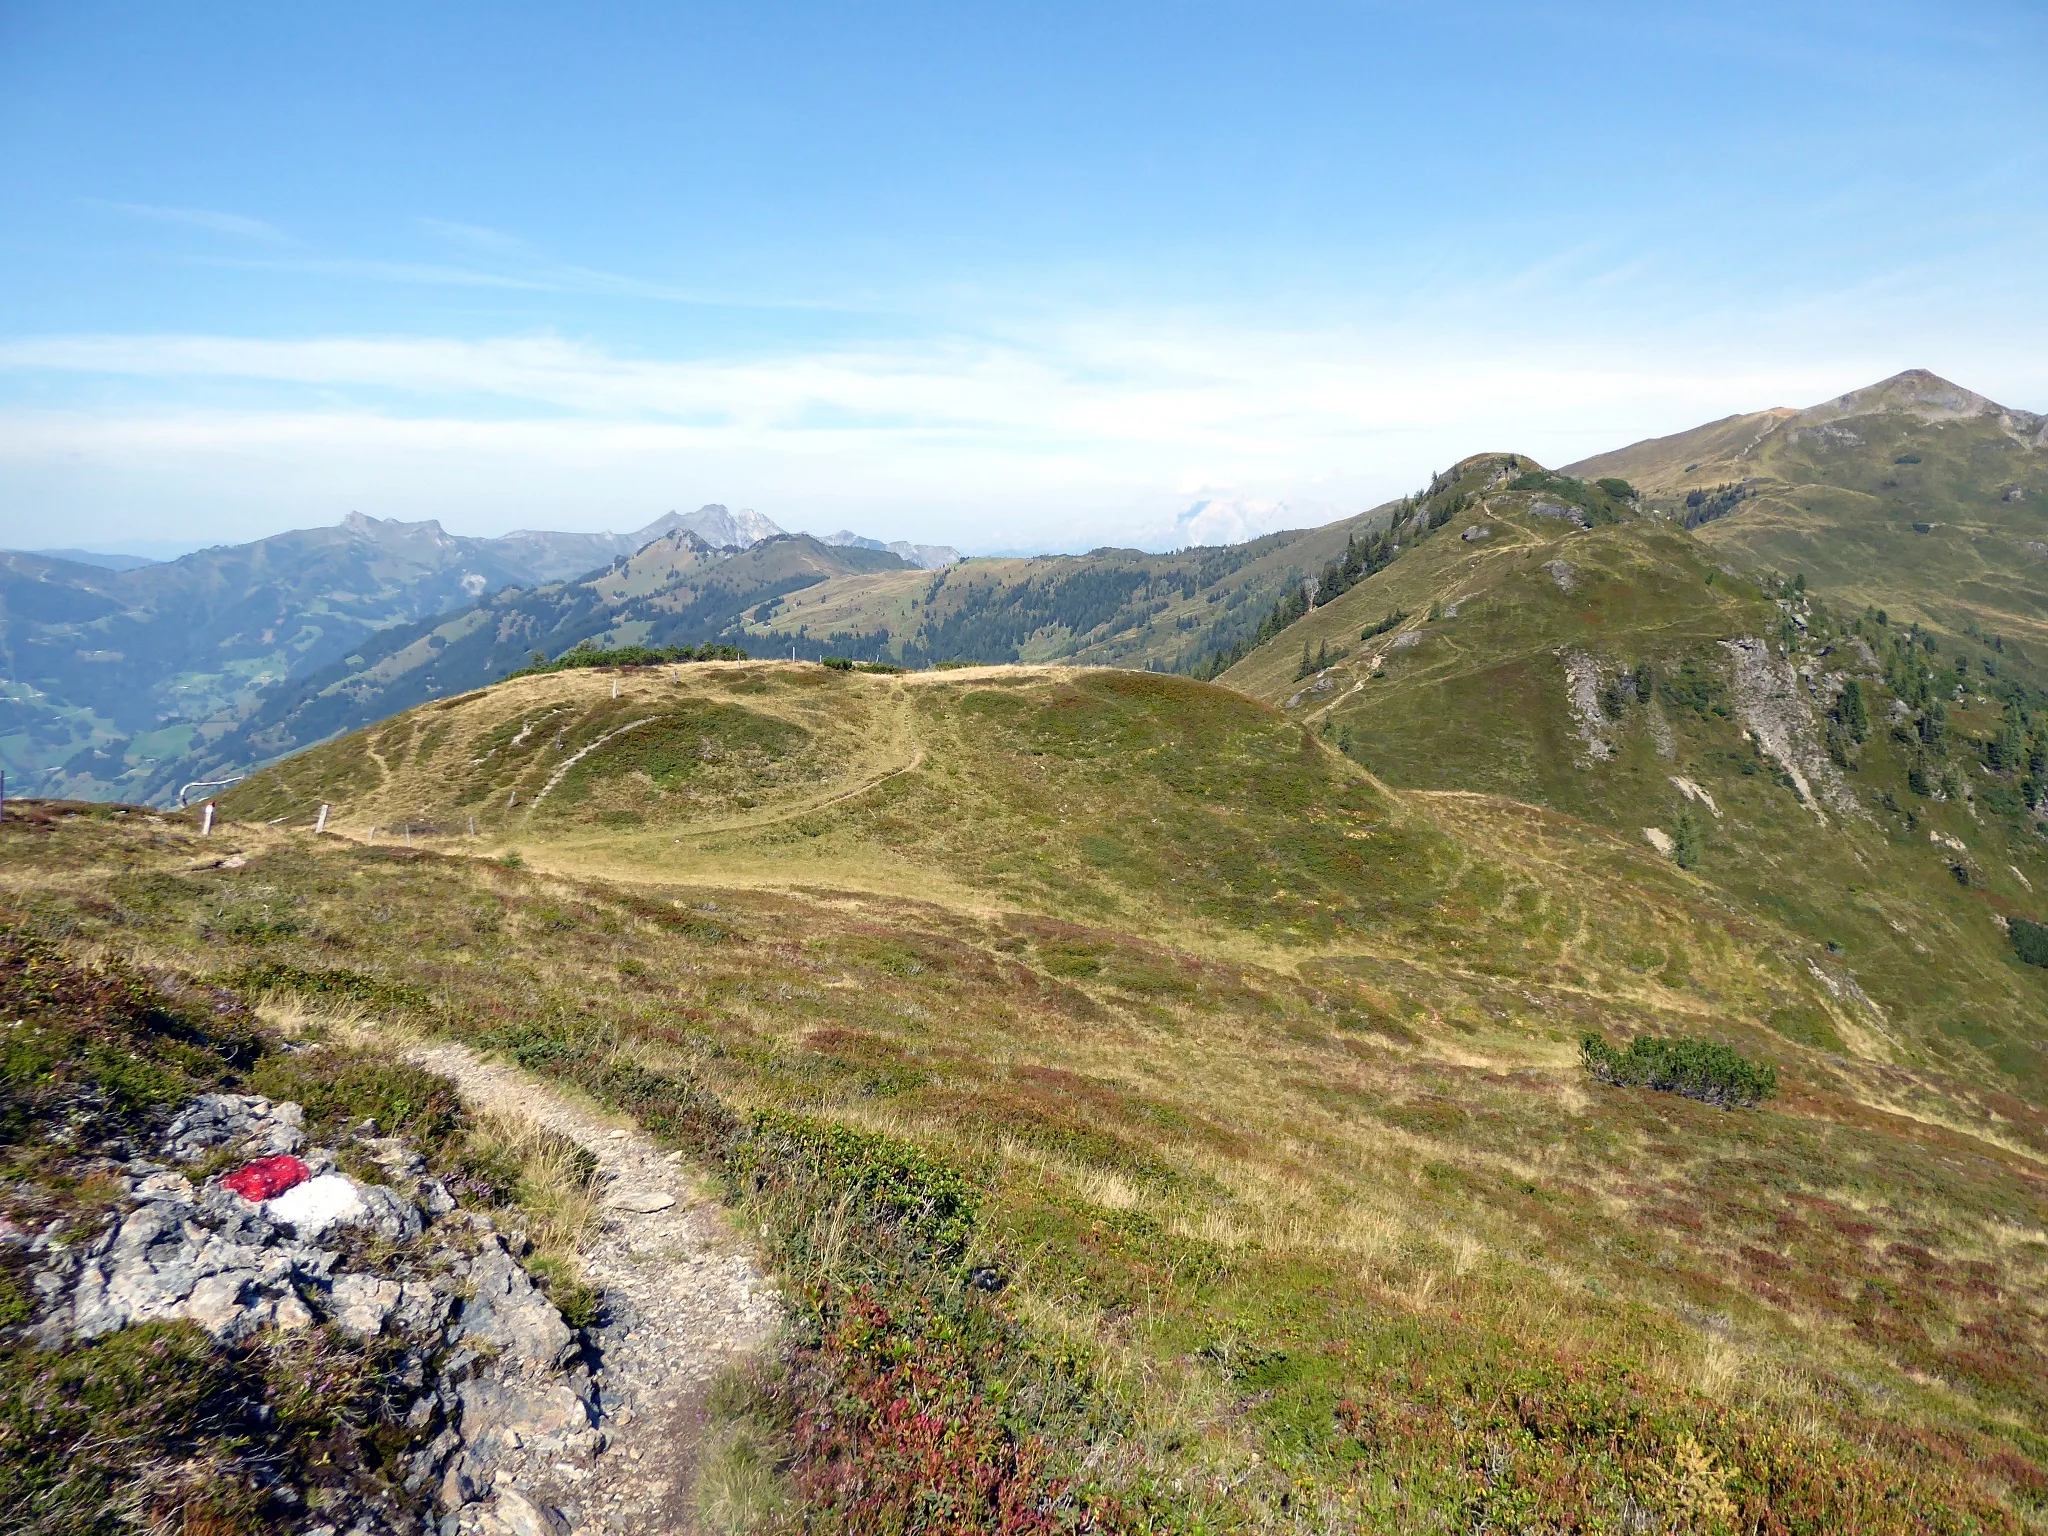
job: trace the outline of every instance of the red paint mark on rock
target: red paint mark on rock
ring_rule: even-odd
[[[279,1155],[255,1161],[222,1179],[223,1185],[252,1203],[259,1203],[275,1196],[307,1180],[310,1176],[310,1169],[303,1161],[291,1155]]]

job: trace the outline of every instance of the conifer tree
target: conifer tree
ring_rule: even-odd
[[[1837,700],[1835,711],[1836,717],[1848,730],[1859,743],[1866,739],[1869,725],[1867,706],[1861,685],[1857,679],[1851,678],[1845,684]]]
[[[1702,830],[1688,807],[1681,811],[1675,823],[1672,858],[1682,869],[1693,870],[1699,866],[1702,852]]]

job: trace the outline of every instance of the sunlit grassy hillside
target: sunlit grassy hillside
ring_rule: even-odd
[[[1854,609],[1875,604],[1900,621],[1919,620],[1955,637],[1998,637],[2002,659],[2037,685],[2048,684],[2048,427],[2040,416],[2010,411],[1923,371],[1912,371],[1811,410],[1762,412],[1625,448],[1573,466],[1575,474],[1623,476],[1650,494],[1651,503],[1697,522],[1700,539],[1721,558],[1750,571],[1801,572],[1833,601]]]
[[[253,964],[365,971],[427,988],[431,1027],[512,1051],[691,1137],[705,1101],[879,1133],[968,1180],[973,1233],[915,1295],[825,1288],[807,1346],[857,1380],[878,1326],[940,1412],[978,1426],[951,1454],[1099,1524],[1225,1529],[1999,1529],[2037,1521],[2044,1471],[2048,1129],[2027,1082],[1928,1029],[1853,952],[1837,957],[1787,913],[1676,866],[1639,833],[1496,795],[1389,789],[1295,706],[1147,673],[1017,668],[895,676],[755,663],[537,676],[419,710],[271,769],[221,802],[234,824],[207,845],[182,820],[145,833],[61,817],[0,843],[10,898],[29,922],[206,972]],[[1743,1111],[1593,1082],[1577,1060],[1584,1030],[1719,1040],[1779,1072],[1779,1096]],[[1502,512],[1486,589],[1502,605],[1531,571],[1562,599],[1683,570],[1679,554]],[[1304,625],[1406,604],[1428,556],[1452,567],[1473,552],[1453,526]],[[1781,612],[1757,591],[1699,577],[1669,629],[1674,646]],[[1356,695],[1395,698],[1452,637],[1511,622],[1461,605]],[[902,1426],[847,1409],[878,1488]],[[995,1318],[1001,1342],[961,1356],[937,1316]],[[786,1218],[769,1237],[792,1266],[827,1262]],[[1732,798],[1706,838],[1706,875],[1748,804]],[[1566,595],[1542,566],[1562,556],[1588,579]],[[306,835],[322,800],[342,837]],[[844,1481],[811,1488],[844,1515]]]
[[[739,636],[760,653],[791,642],[852,656],[921,664],[934,660],[1041,663],[1062,661],[1187,672],[1249,633],[1276,599],[1344,551],[1347,539],[1385,527],[1391,508],[1381,507],[1316,528],[1275,533],[1238,544],[1156,553],[1106,548],[1079,555],[976,559],[933,573],[848,573],[754,608]]]
[[[1456,795],[1481,790],[1543,805],[1647,846],[1662,844],[1735,905],[1821,945],[1846,997],[1861,989],[1860,1023],[1914,1058],[2042,1091],[2048,1082],[2041,1027],[2048,1014],[2048,973],[2020,961],[2007,934],[2011,920],[2048,918],[2048,853],[2039,818],[2048,736],[2041,698],[1995,672],[1996,651],[1943,645],[1893,624],[1829,612],[1801,594],[1729,576],[1695,537],[1669,521],[1643,517],[1588,529],[1528,513],[1523,497],[1498,496],[1468,522],[1485,537],[1434,538],[1296,625],[1225,675],[1397,787]],[[1787,1014],[1774,1022],[1789,1039],[1835,1044],[1816,1022]],[[1853,681],[1861,723],[1844,717]]]

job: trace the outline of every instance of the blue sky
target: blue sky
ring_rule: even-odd
[[[2048,410],[2048,12],[2037,4],[773,6],[161,5],[0,0],[0,543],[19,546],[232,541],[363,511],[489,534],[520,526],[623,529],[709,500],[756,508],[789,528],[855,529],[981,549],[1207,542],[1341,515],[1402,491],[1465,452],[1510,447],[1555,463],[1736,411],[1810,402],[1921,365],[2015,406]]]

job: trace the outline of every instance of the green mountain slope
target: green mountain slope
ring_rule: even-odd
[[[1805,411],[1774,410],[1631,446],[1570,467],[1575,474],[1622,476],[1650,493],[1650,504],[1687,518],[1720,558],[1750,572],[1800,573],[1832,602],[1855,609],[1872,606],[1954,637],[1993,638],[2005,662],[2037,685],[2048,685],[2048,417],[2009,409],[1917,369]]]
[[[1588,819],[1489,794],[1401,789],[1374,777],[1293,709],[1183,678],[1101,669],[1012,667],[888,676],[761,662],[536,675],[426,706],[268,769],[221,800],[231,824],[207,850],[186,829],[56,820],[0,839],[0,878],[13,904],[92,943],[145,945],[159,963],[358,969],[423,988],[434,1028],[515,1053],[756,1172],[784,1136],[820,1149],[818,1206],[766,1196],[757,1214],[806,1320],[791,1347],[811,1394],[900,1360],[953,1435],[917,1467],[919,1487],[979,1482],[1107,1526],[1282,1527],[1306,1503],[1367,1530],[1469,1525],[1702,1528],[2016,1529],[2037,1517],[2048,1358],[2048,1127],[2026,1073],[1946,1046],[1942,1028],[1884,992],[1797,924]],[[1678,645],[1783,609],[1686,561],[1682,530],[1617,521],[1566,535],[1568,521],[1498,506],[1449,521],[1302,625],[1415,590],[1432,561],[1505,605],[1528,569],[1564,599],[1608,588],[1609,623],[1675,605],[1623,596],[1690,569],[1701,594],[1665,632]],[[1778,1096],[1739,1112],[1588,1078],[1576,1055],[1581,1031],[1711,1038],[1777,1070]],[[895,1488],[911,1429],[849,1384],[825,1490]],[[842,1261],[867,1200],[966,1190],[961,1246],[907,1259],[910,1229]],[[1463,605],[1389,663],[1388,690],[1482,608]],[[696,1139],[716,1103],[755,1128],[735,1143]],[[1543,565],[1560,557],[1589,578],[1567,595]],[[1462,562],[1498,539],[1497,576]],[[341,837],[305,833],[322,801]],[[1931,943],[1928,971],[1965,964]]]
[[[1647,515],[1586,528],[1533,513],[1535,493],[1497,492],[1238,664],[1223,680],[1273,704],[1394,786],[1455,796],[1475,791],[1512,796],[1682,856],[1704,887],[1829,949],[1820,969],[1851,999],[1857,1029],[1914,1059],[2040,1091],[2048,1086],[2041,1022],[2048,1014],[2048,974],[2020,962],[2007,935],[2011,921],[2048,919],[2048,856],[2039,809],[2048,786],[2048,701],[2006,676],[1999,652],[1831,612],[1807,595],[1726,575],[1715,548],[1671,519]],[[1856,1043],[1839,1028],[1789,1013],[1771,1022],[1784,1036],[1840,1048]]]
[[[404,523],[351,514],[337,527],[295,531],[243,545],[209,548],[173,561],[114,570],[40,555],[0,551],[0,763],[17,792],[158,798],[226,761],[216,749],[255,710],[388,630],[471,605],[486,593],[560,580],[592,570],[684,523],[726,513],[713,506],[681,519],[672,514],[634,535],[521,532],[494,539],[450,536],[436,522]]]
[[[183,762],[193,776],[226,776],[427,700],[484,685],[528,664],[534,653],[555,656],[585,642],[605,646],[690,644],[734,631],[746,609],[844,573],[905,572],[904,561],[892,553],[828,546],[806,536],[776,536],[739,551],[713,546],[678,528],[579,580],[506,590],[457,611],[409,625],[393,626],[361,640],[350,654],[286,686],[270,690],[242,719]]]
[[[918,578],[894,573],[847,575],[791,595],[748,616],[741,641],[765,650],[795,643],[800,655],[837,654],[917,666],[934,661],[1077,662],[1186,672],[1251,635],[1275,600],[1344,552],[1345,544],[1385,526],[1390,510],[1384,507],[1318,528],[1277,533],[1238,545],[1193,548],[1165,555],[1105,548],[1085,555],[970,560]]]

